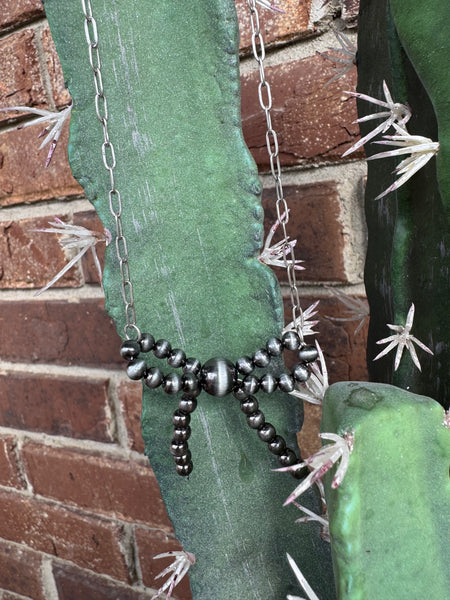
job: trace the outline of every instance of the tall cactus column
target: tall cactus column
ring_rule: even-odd
[[[255,257],[262,243],[262,212],[260,204],[260,186],[254,164],[243,141],[240,120],[237,19],[233,0],[204,0],[180,4],[179,0],[156,0],[150,3],[93,0],[93,11],[98,24],[103,84],[108,102],[110,135],[117,152],[116,184],[122,196],[124,233],[128,243],[129,263],[139,327],[204,361],[217,355],[233,360],[261,348],[271,335],[279,335],[282,325],[282,303],[276,279]],[[281,507],[293,484],[291,477],[269,472],[278,465],[254,432],[248,428],[235,397],[217,398],[201,394],[191,421],[192,435],[189,442],[195,468],[188,481],[176,475],[169,449],[173,426],[171,417],[179,399],[156,390],[144,391],[143,430],[146,448],[179,540],[198,560],[189,575],[195,600],[251,599],[278,600],[295,591],[295,582],[287,566],[284,553],[289,552],[297,560],[320,594],[329,600],[334,594],[328,549],[313,530],[294,527],[295,512],[289,514]],[[95,115],[93,78],[88,59],[81,2],[62,3],[57,0],[46,0],[45,6],[66,79],[74,101],[69,152],[73,172],[91,198],[106,228],[115,229],[108,205],[109,180],[101,159],[102,129]],[[287,396],[274,394],[261,398],[261,408],[290,446],[295,446],[295,433],[301,425],[297,402]],[[107,252],[104,279],[107,308],[122,333],[124,321],[119,269],[112,245]]]

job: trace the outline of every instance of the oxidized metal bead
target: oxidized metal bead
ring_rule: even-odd
[[[251,429],[260,429],[265,423],[265,418],[263,413],[259,410],[256,411],[256,412],[247,416],[247,422]]]
[[[300,338],[298,334],[294,331],[289,331],[285,333],[284,333],[282,337],[282,342],[284,346],[287,350],[295,350],[299,349],[300,345]]]
[[[318,357],[318,351],[316,347],[310,345],[306,345],[301,348],[299,352],[299,356],[300,360],[307,363],[314,362]]]
[[[125,340],[121,345],[120,351],[120,355],[126,360],[131,360],[138,357],[141,349],[139,343],[133,340]]]
[[[255,365],[262,368],[266,367],[269,365],[271,358],[267,351],[264,349],[260,349],[254,352],[252,359]]]
[[[192,461],[191,460],[192,456],[190,450],[188,449],[185,454],[184,454],[180,456],[175,456],[173,457],[176,464],[181,465],[185,465]]]
[[[294,464],[298,463],[298,459],[294,451],[289,448],[286,448],[278,457],[279,462],[281,466],[285,467],[294,465]]]
[[[182,442],[172,441],[170,445],[170,452],[174,457],[179,456],[177,457],[184,455],[188,450],[188,446],[186,442]]]
[[[190,396],[198,396],[201,390],[200,383],[196,376],[192,373],[184,373],[181,378],[182,386],[182,391],[186,394]]]
[[[164,339],[158,339],[160,340],[156,341],[153,349],[154,355],[158,358],[162,359],[167,358],[171,350],[171,346],[170,342]]]
[[[258,391],[259,387],[259,382],[258,378],[252,375],[247,375],[242,382],[242,388],[247,395],[255,394]]]
[[[191,429],[189,426],[182,428],[175,428],[173,432],[173,436],[171,440],[179,442],[184,442],[188,440],[191,434]]]
[[[144,380],[145,385],[151,389],[155,389],[162,383],[163,379],[163,375],[160,369],[155,367],[152,367],[147,370]]]
[[[178,475],[183,476],[187,476],[192,472],[193,468],[193,464],[194,463],[190,462],[188,464],[184,465],[182,465],[176,464],[176,471]]]
[[[267,372],[260,380],[260,388],[263,392],[268,393],[273,393],[275,390],[277,386],[277,380],[272,374],[268,373]]]
[[[271,424],[266,422],[257,432],[261,440],[267,443],[271,442],[276,436],[276,432],[275,427]]]
[[[236,370],[240,373],[244,375],[249,375],[254,371],[255,367],[255,366],[251,358],[247,356],[243,356],[236,361]]]
[[[245,414],[250,415],[256,413],[258,410],[259,405],[257,400],[254,396],[249,396],[248,398],[242,401],[241,402],[241,409]]]
[[[278,386],[280,390],[284,392],[289,393],[293,391],[295,386],[293,377],[290,374],[286,373],[282,373],[279,378],[278,381]]]
[[[223,397],[232,391],[235,377],[235,370],[233,364],[228,360],[220,358],[211,358],[203,366],[201,373],[201,381],[203,389],[210,395],[218,397]]]
[[[179,401],[179,410],[184,412],[187,413],[193,413],[197,406],[197,398],[191,396],[183,395]]]
[[[178,393],[181,389],[181,378],[178,374],[174,373],[170,373],[164,377],[162,384],[164,391],[168,394],[172,395]]]
[[[147,333],[143,333],[139,341],[139,344],[142,352],[147,353],[145,352],[150,352],[153,348],[155,343],[155,339],[154,338],[151,334]]]
[[[283,346],[282,342],[279,338],[275,337],[271,337],[268,341],[266,345],[266,348],[269,355],[274,356],[279,356],[282,354],[283,350]]]
[[[130,379],[134,380],[138,380],[144,377],[146,374],[147,367],[145,361],[141,359],[136,359],[128,363],[127,369],[127,374]]]
[[[199,360],[193,357],[189,357],[191,358],[187,358],[183,367],[183,371],[186,373],[192,373],[197,376],[199,376],[201,371],[201,364]]]
[[[172,422],[176,427],[181,428],[186,427],[189,425],[191,418],[190,414],[179,409],[177,409],[174,413],[172,418]]]
[[[310,377],[310,373],[305,364],[299,363],[294,367],[292,371],[292,375],[296,381],[301,382],[305,382]]]
[[[242,384],[242,382],[239,383],[241,384],[233,389],[233,394],[236,399],[241,401],[246,399],[250,395],[243,389]]]
[[[182,367],[185,364],[186,360],[186,356],[183,350],[179,349],[172,349],[167,358],[167,362],[171,367],[176,368]]]
[[[286,449],[286,443],[282,436],[276,435],[275,438],[268,443],[268,448],[271,453],[279,456],[279,455],[283,454]]]

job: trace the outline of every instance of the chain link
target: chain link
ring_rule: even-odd
[[[259,73],[258,96],[260,105],[265,114],[266,122],[266,144],[269,157],[271,174],[274,181],[276,194],[276,207],[277,217],[282,229],[284,253],[283,251],[283,259],[287,274],[289,286],[292,316],[298,334],[303,344],[303,313],[300,305],[300,301],[296,278],[294,244],[288,240],[287,230],[286,226],[289,221],[289,209],[284,196],[281,175],[281,168],[279,156],[279,146],[277,132],[273,129],[271,116],[272,102],[271,88],[265,77],[264,61],[265,57],[265,47],[263,38],[261,33],[259,15],[255,0],[247,0],[250,13],[250,19],[252,34],[251,40],[253,56],[259,66]]]
[[[96,115],[102,126],[103,132],[103,141],[101,150],[104,167],[109,174],[110,184],[110,189],[108,193],[110,211],[115,221],[116,236],[115,241],[116,253],[119,264],[121,279],[121,290],[124,303],[126,322],[124,329],[125,337],[129,340],[134,336],[140,340],[141,333],[136,323],[136,317],[134,300],[133,287],[130,276],[127,242],[123,233],[122,220],[122,204],[120,192],[116,189],[114,169],[117,167],[114,147],[109,137],[108,122],[108,105],[104,90],[102,76],[97,23],[93,15],[91,0],[81,0],[83,12],[85,19],[84,26],[86,39],[88,47],[90,65],[93,72],[95,89],[95,103]]]

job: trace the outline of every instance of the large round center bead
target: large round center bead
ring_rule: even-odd
[[[235,369],[233,364],[228,360],[220,358],[212,358],[205,363],[201,371],[201,380],[203,389],[209,394],[218,397],[224,396],[230,393],[233,387],[235,376]]]

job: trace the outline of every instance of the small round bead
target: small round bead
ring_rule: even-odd
[[[278,457],[278,458],[280,465],[284,467],[291,466],[297,463],[298,459],[295,453],[292,449],[288,448],[286,448]]]
[[[306,345],[301,348],[299,352],[299,356],[300,360],[307,363],[314,362],[318,357],[318,351],[316,347],[310,345]]]
[[[271,424],[266,422],[257,432],[261,440],[267,443],[271,442],[275,437],[276,439],[276,432],[275,427]]]
[[[178,475],[183,476],[187,476],[192,472],[193,468],[193,463],[191,462],[185,465],[179,465],[177,464],[175,468]]]
[[[157,388],[162,383],[163,379],[163,375],[160,369],[155,367],[152,367],[147,370],[144,380],[145,385],[151,389]]]
[[[158,339],[160,340],[156,341],[153,349],[154,355],[158,358],[162,359],[167,358],[171,350],[171,346],[170,342],[164,339]]]
[[[183,454],[180,456],[175,456],[173,457],[176,464],[181,465],[185,465],[192,461],[191,460],[192,456],[190,450],[188,449],[185,454]]]
[[[256,398],[252,396],[249,396],[249,397],[242,401],[240,406],[242,411],[243,412],[248,415],[255,414],[258,410],[258,406],[259,408],[258,402]]]
[[[252,373],[254,371],[255,367],[255,366],[251,358],[247,356],[242,356],[244,357],[239,358],[236,363],[236,370],[240,373],[244,375],[248,375]]]
[[[259,381],[257,377],[253,375],[247,375],[242,382],[242,388],[247,395],[255,394],[258,391],[259,387]]]
[[[296,381],[300,382],[304,382],[310,377],[310,373],[306,365],[299,363],[294,367],[292,371],[292,375]]]
[[[186,360],[186,356],[183,350],[179,349],[172,349],[167,358],[167,362],[170,366],[174,368],[178,368],[183,366]]]
[[[139,344],[142,352],[147,353],[145,352],[150,352],[153,348],[155,343],[155,339],[154,338],[151,334],[147,333],[143,333],[139,341]]]
[[[184,373],[181,378],[182,384],[182,391],[190,396],[198,396],[201,390],[200,383],[196,376],[192,373]]]
[[[258,367],[259,367],[263,368],[269,365],[271,358],[267,351],[264,349],[260,349],[254,352],[253,357],[252,357],[254,364]]]
[[[283,350],[283,346],[282,342],[279,338],[275,337],[271,337],[268,341],[266,345],[266,348],[269,355],[274,356],[279,356],[282,354]]]
[[[282,342],[284,346],[287,350],[295,350],[299,349],[300,345],[300,339],[298,334],[294,331],[289,331],[285,333],[284,333],[282,337]]]
[[[280,390],[284,392],[289,393],[293,391],[295,386],[293,377],[290,374],[286,373],[282,373],[279,378],[278,381],[278,386]]]
[[[186,373],[192,373],[197,376],[200,374],[201,370],[201,364],[199,360],[193,357],[189,357],[191,358],[187,358],[183,367],[183,371]]]
[[[181,378],[178,374],[174,373],[170,373],[164,377],[162,384],[164,391],[168,394],[172,395],[178,393],[181,389]]]
[[[183,395],[179,401],[179,410],[186,413],[193,413],[197,406],[197,398],[191,396]]]
[[[280,436],[276,434],[275,438],[268,443],[268,448],[271,453],[279,456],[280,455],[286,450],[286,443],[284,439]]]
[[[233,390],[233,394],[235,398],[241,401],[246,399],[250,395],[243,389],[242,384],[242,382],[240,382],[240,385],[236,386]]]
[[[141,348],[138,342],[131,340],[125,340],[121,345],[120,351],[120,355],[126,360],[131,360],[138,357]]]
[[[277,380],[272,374],[268,373],[267,372],[260,380],[260,388],[263,392],[268,393],[273,393],[275,390],[277,386]]]
[[[138,380],[145,376],[147,368],[145,361],[141,359],[137,359],[130,361],[127,367],[127,374],[130,379],[134,380]]]
[[[223,397],[232,391],[235,377],[235,369],[233,364],[228,360],[220,358],[211,358],[203,366],[201,373],[201,381],[203,389],[209,394],[216,397]]]
[[[172,440],[178,442],[184,442],[188,440],[191,434],[191,429],[188,425],[187,427],[181,428],[175,428],[173,432],[173,435]]]
[[[307,466],[302,468],[291,471],[291,476],[299,480],[305,479],[310,473],[310,472]]]
[[[172,423],[173,423],[175,427],[182,428],[186,427],[189,425],[191,418],[190,414],[179,409],[177,409],[174,413],[172,417]]]
[[[174,456],[180,457],[181,456],[185,454],[188,450],[188,446],[186,442],[182,442],[172,441],[170,445],[170,453]]]
[[[263,413],[259,410],[256,411],[256,412],[247,416],[247,422],[251,429],[260,429],[265,423],[265,418]]]

